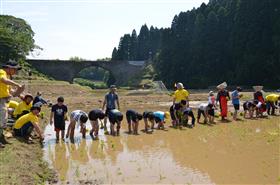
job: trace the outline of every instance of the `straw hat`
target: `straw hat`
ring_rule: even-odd
[[[253,86],[253,89],[256,91],[261,91],[263,88],[263,86]]]
[[[222,83],[217,86],[218,89],[225,89],[227,87],[227,83],[225,82]]]

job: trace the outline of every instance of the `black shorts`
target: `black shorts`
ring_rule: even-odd
[[[197,118],[200,119],[201,115],[201,114],[205,117],[206,117],[205,112],[202,110],[198,109],[198,114]]]
[[[155,119],[155,117],[153,113],[154,112],[146,111],[143,113],[143,118],[145,119],[149,119],[150,121]]]
[[[128,123],[132,122],[130,121],[136,122],[137,120],[137,116],[136,112],[132,110],[128,110],[126,113],[126,118]]]
[[[120,112],[115,113],[111,111],[109,111],[108,114],[108,116],[110,123],[114,124],[118,122],[121,122],[123,119],[123,114]]]
[[[240,110],[240,104],[233,104],[235,110]]]
[[[89,115],[89,120],[92,121],[97,121],[98,119],[102,119],[100,120],[104,119],[105,115],[101,110],[97,109],[95,110],[90,111],[88,117]]]
[[[114,110],[110,108],[106,108],[105,115],[106,116],[108,116],[110,110]]]
[[[65,130],[65,121],[54,121],[54,124],[55,130]]]
[[[175,103],[174,108],[177,112],[178,109],[179,111],[181,107],[181,104],[179,103]]]
[[[208,110],[208,114],[211,116],[214,116],[215,115],[214,110],[213,108]]]

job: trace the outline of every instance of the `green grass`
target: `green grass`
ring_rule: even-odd
[[[75,78],[74,81],[74,83],[78,84],[82,86],[87,86],[93,89],[106,89],[108,88],[105,82],[95,81],[93,81],[81,78]]]

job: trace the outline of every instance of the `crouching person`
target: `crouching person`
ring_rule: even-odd
[[[114,136],[116,135],[119,136],[119,134],[121,126],[121,122],[123,119],[123,115],[120,111],[116,109],[113,109],[109,111],[108,115],[110,123],[110,134]],[[117,124],[116,130],[117,130],[115,133],[115,124]]]
[[[142,120],[143,116],[139,113],[133,110],[127,110],[126,115],[126,117],[128,125],[128,133],[131,134],[133,129],[133,134],[138,135],[138,129],[139,121]],[[131,128],[132,125],[132,130]]]
[[[244,114],[244,118],[248,118],[252,119],[255,111],[257,111],[257,109],[258,101],[256,100],[252,100],[254,101],[247,101],[243,103]],[[246,115],[249,114],[249,116]]]
[[[41,110],[41,108],[39,107],[32,107],[31,110],[31,112],[21,117],[16,121],[13,129],[14,131],[15,136],[22,137],[26,139],[28,143],[32,143],[31,134],[34,128],[39,137],[42,142],[44,139],[43,133],[40,127],[39,126],[39,120],[38,116]]]
[[[170,113],[168,112],[157,111],[153,113],[155,118],[155,121],[158,125],[158,129],[164,129],[165,119],[169,119],[170,117]]]
[[[153,131],[155,122],[155,117],[153,113],[154,112],[149,111],[145,111],[144,113],[143,111],[143,117],[145,125],[145,132],[147,133],[149,132],[149,128],[151,128],[151,131]],[[150,127],[149,123],[150,121],[151,125]]]
[[[186,122],[185,126],[192,128],[195,126],[195,117],[191,108],[185,108],[187,109],[183,110],[183,117],[185,122]],[[190,116],[192,120],[191,121],[192,124],[190,125],[189,126],[188,121]]]
[[[88,115],[92,128],[90,132],[90,136],[94,139],[98,139],[99,126],[99,122],[97,121],[103,122],[101,121],[105,118],[105,114],[102,110],[98,109],[93,109],[95,110],[91,110]]]
[[[86,132],[86,123],[88,119],[88,117],[86,113],[80,110],[76,110],[72,112],[71,111],[70,118],[70,123],[67,130],[66,138],[68,138],[70,134],[70,140],[74,141],[74,133],[76,125],[77,122],[78,126],[79,128],[80,126],[80,133],[82,133],[82,137],[85,138]]]
[[[198,111],[197,122],[200,123],[200,119],[202,114],[204,118],[204,124],[207,124],[208,122],[208,120],[209,118],[209,122],[212,123],[214,122],[214,111],[212,114],[213,104],[208,104],[203,103],[202,105],[201,103],[198,109]]]

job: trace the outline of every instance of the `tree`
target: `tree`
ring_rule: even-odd
[[[35,42],[33,38],[34,34],[34,33],[31,28],[30,25],[27,24],[25,20],[11,16],[4,15],[0,15],[0,61],[3,62],[8,60],[9,59],[16,59],[14,60],[24,59],[26,55],[27,55],[37,47],[34,43]]]

